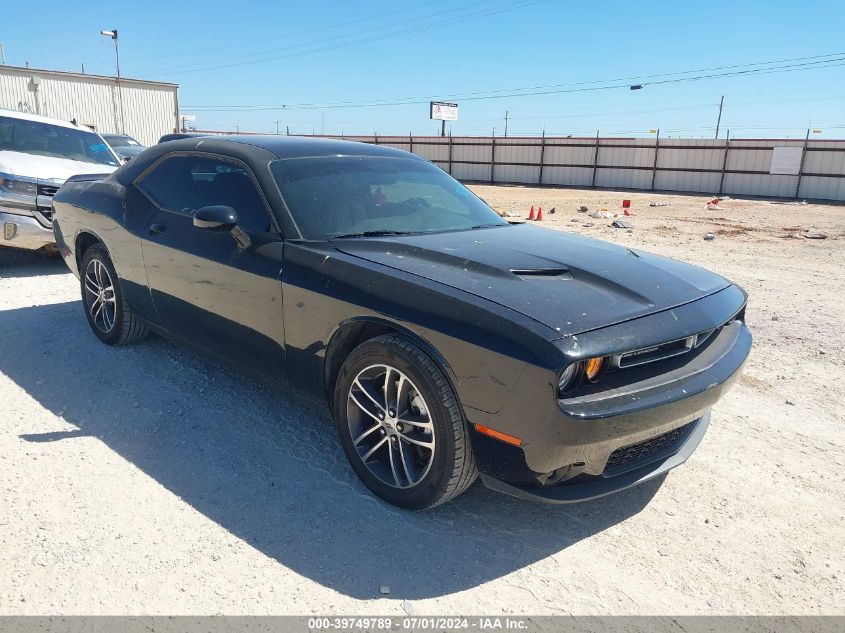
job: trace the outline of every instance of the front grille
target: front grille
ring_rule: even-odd
[[[610,456],[606,465],[603,475],[608,478],[668,457],[675,453],[686,438],[695,423],[691,422],[683,426],[653,438],[615,450]]]
[[[661,360],[684,354],[691,350],[693,346],[693,337],[689,337],[620,354],[611,359],[614,366],[621,369],[636,366]]]
[[[53,214],[52,207],[52,199],[58,190],[60,185],[37,183],[36,214],[36,218],[41,225],[48,229],[52,227]]]

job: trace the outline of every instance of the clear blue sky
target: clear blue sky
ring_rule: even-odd
[[[505,110],[509,112],[509,134],[591,134],[648,135],[649,129],[660,127],[662,136],[712,137],[720,95],[726,96],[721,130],[731,129],[731,136],[802,136],[810,121],[824,132],[816,137],[845,138],[845,3],[840,1],[574,2],[559,0],[324,0],[271,2],[85,2],[69,10],[66,2],[47,0],[36,4],[15,2],[4,5],[0,34],[8,64],[54,69],[114,74],[112,42],[99,34],[100,29],[119,29],[122,75],[179,83],[182,112],[198,114],[198,128],[269,132],[290,125],[291,132],[432,134],[440,125],[428,119],[427,97],[435,95],[460,102],[460,120],[452,125],[453,134],[503,134]],[[624,88],[571,92],[577,88],[651,82],[693,75],[679,75],[606,83],[584,83],[832,54],[841,60],[799,71],[762,73],[647,86],[635,92]],[[349,108],[250,110],[246,106],[359,103],[411,98],[420,103]],[[554,85],[558,94],[512,96],[521,89]],[[470,100],[468,94],[496,91],[510,97]],[[225,106],[238,106],[238,110],[214,111]]]

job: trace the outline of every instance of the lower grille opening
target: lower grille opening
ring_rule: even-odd
[[[46,228],[52,228],[52,217],[53,213],[51,208],[39,207],[36,210],[36,219],[40,224]]]
[[[666,458],[674,454],[685,440],[695,424],[695,421],[658,436],[641,442],[617,449],[610,455],[603,474],[604,477],[612,477]]]

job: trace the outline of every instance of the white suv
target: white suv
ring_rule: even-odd
[[[55,245],[52,227],[52,197],[69,176],[80,174],[105,174],[113,171],[122,163],[113,151],[98,134],[86,127],[69,122],[31,114],[0,109],[0,246],[35,250]]]

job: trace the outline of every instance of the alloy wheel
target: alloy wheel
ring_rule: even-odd
[[[98,330],[107,334],[114,328],[116,311],[116,302],[114,284],[109,271],[101,260],[95,258],[90,261],[86,269],[84,283],[87,308],[93,323]]]
[[[429,472],[434,458],[435,444],[434,428],[429,409],[420,391],[408,376],[394,367],[381,364],[369,366],[358,373],[350,386],[347,401],[347,421],[352,442],[359,457],[368,470],[383,483],[394,488],[407,489],[421,482]]]

